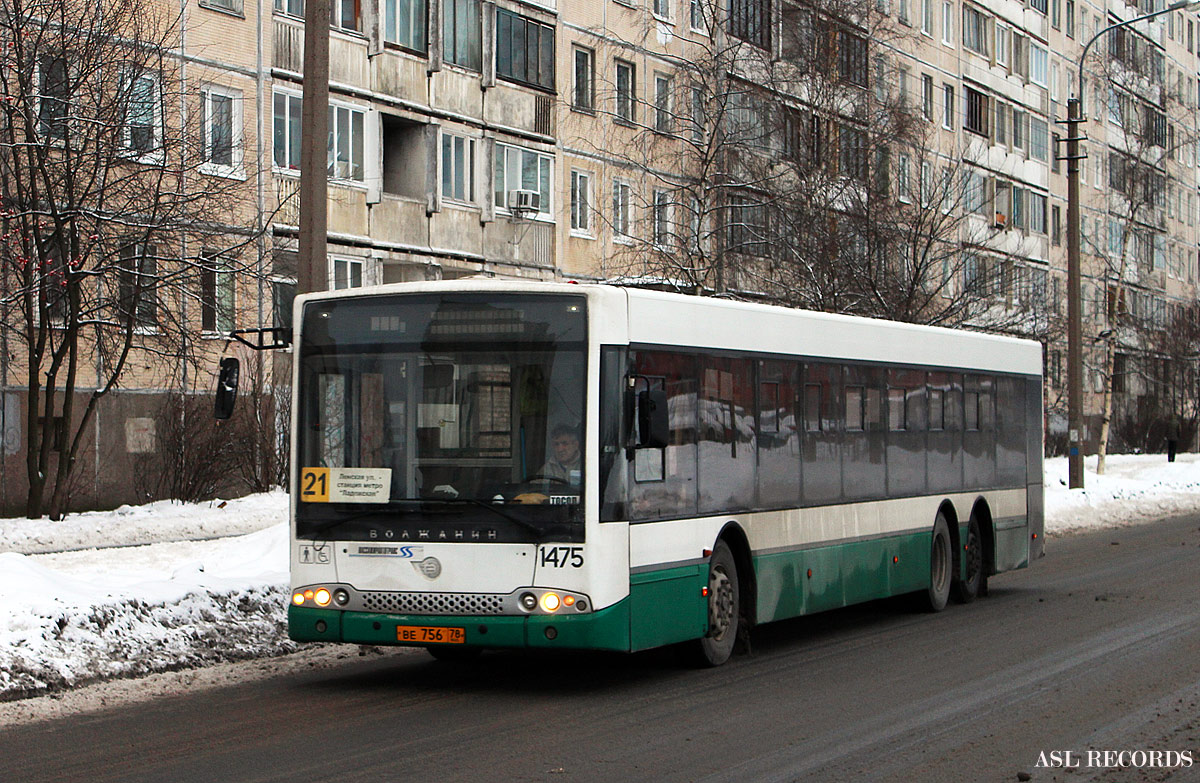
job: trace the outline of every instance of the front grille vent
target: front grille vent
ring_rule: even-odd
[[[367,611],[409,614],[440,615],[503,615],[503,596],[487,594],[432,593],[400,592],[362,592],[361,596],[362,608]]]

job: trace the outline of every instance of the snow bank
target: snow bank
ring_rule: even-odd
[[[160,501],[140,506],[123,506],[111,511],[72,514],[60,521],[15,519],[0,519],[0,552],[13,551],[29,554],[87,548],[123,546],[220,537],[252,532],[287,519],[288,500],[285,492],[276,491],[230,500],[216,500],[204,503],[188,504],[171,501]]]
[[[125,549],[100,549],[51,555],[0,554],[0,602],[10,609],[0,621],[0,699],[71,687],[90,681],[285,653],[297,648],[286,636],[287,578],[287,524],[281,523],[255,533],[205,542],[171,543]]]
[[[286,637],[287,577],[287,495],[277,492],[221,503],[193,504],[161,503],[72,516],[63,522],[0,520],[0,600],[7,610],[0,618],[0,700],[65,689],[90,681],[207,665],[217,662],[278,655],[297,649]],[[1105,477],[1095,475],[1095,458],[1088,458],[1084,490],[1068,491],[1066,459],[1048,459],[1045,468],[1047,530],[1051,536],[1081,529],[1136,524],[1169,515],[1200,510],[1200,455],[1186,454],[1170,465],[1162,455],[1111,456]]]

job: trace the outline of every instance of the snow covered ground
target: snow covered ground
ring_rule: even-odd
[[[287,576],[287,495],[277,492],[225,502],[186,505],[167,502],[71,516],[61,522],[0,519],[0,604],[7,609],[0,618],[0,701],[62,690],[93,681],[199,667],[221,662],[276,656],[298,649],[286,636]],[[1135,524],[1174,514],[1200,511],[1200,455],[1186,454],[1170,465],[1162,455],[1110,456],[1106,476],[1096,476],[1094,457],[1087,460],[1086,490],[1068,491],[1066,459],[1047,460],[1045,473],[1048,538],[1081,529]]]

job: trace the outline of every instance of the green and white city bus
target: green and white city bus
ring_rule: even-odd
[[[687,642],[701,663],[720,664],[729,657],[737,635],[752,625],[911,592],[936,610],[984,592],[988,575],[1023,567],[1043,553],[1041,348],[1033,341],[610,286],[472,280],[394,285],[300,296],[295,306],[290,636],[297,640],[424,646],[436,657],[459,657],[482,648],[546,648],[632,651]]]

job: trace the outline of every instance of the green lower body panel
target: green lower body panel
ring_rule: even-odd
[[[757,618],[760,623],[818,612],[923,589],[929,584],[931,533],[921,532],[908,535],[852,542],[836,545],[756,556],[754,560],[758,586]]]
[[[397,628],[403,626],[463,629],[466,646],[499,648],[557,648],[630,651],[630,601],[626,599],[612,606],[590,614],[556,616],[544,615],[520,616],[427,616],[358,612],[289,606],[289,638],[298,641],[319,641],[382,645],[430,646],[399,639]]]
[[[702,637],[707,631],[708,616],[707,600],[702,591],[707,584],[708,568],[706,563],[631,575],[630,590],[630,627],[631,649],[642,650]]]

